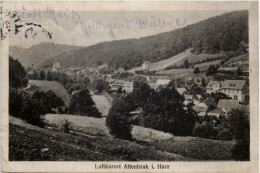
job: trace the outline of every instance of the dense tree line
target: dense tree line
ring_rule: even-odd
[[[18,60],[14,60],[10,55],[9,58],[9,86],[11,87],[18,88],[26,86],[28,82],[27,76],[24,68]]]
[[[202,119],[198,120],[196,125],[193,131],[193,136],[195,136],[212,139],[225,140],[235,140],[236,142],[232,150],[232,155],[235,160],[249,160],[250,156],[249,152],[250,138],[249,114],[241,112],[237,110],[234,110],[230,113],[229,113],[227,117],[219,117],[221,118],[211,117],[207,116]]]
[[[51,91],[46,92],[35,91],[32,95],[22,90],[18,91],[18,90],[14,88],[10,88],[9,91],[9,114],[24,120],[29,123],[35,125],[42,127],[44,126],[44,115],[48,113],[56,113],[54,110],[64,106],[64,102]]]
[[[54,72],[42,70],[39,71],[35,70],[34,74],[38,74],[39,75],[35,75],[35,79],[40,80],[56,81],[60,82],[71,96],[70,103],[68,109],[66,106],[65,110],[59,109],[61,114],[62,113],[67,113],[77,115],[95,117],[101,118],[101,114],[96,108],[89,91],[90,83],[90,82],[89,78],[85,77],[84,75],[78,76],[69,76],[64,73],[60,72]],[[100,92],[108,85],[105,85],[103,80],[97,80],[99,79],[95,80],[94,81],[92,87]],[[31,79],[34,79],[34,76],[32,76]]]
[[[52,66],[53,62],[63,62],[64,67],[83,66],[96,66],[98,62],[107,63],[113,69],[118,69],[119,67],[123,67],[127,70],[140,65],[145,61],[156,62],[165,59],[182,52],[190,47],[195,55],[196,54],[204,53],[215,54],[221,52],[236,51],[243,52],[242,47],[248,44],[248,11],[234,11],[199,22],[176,30],[160,34],[139,39],[131,39],[108,42],[101,43],[81,49],[62,54],[46,61],[42,65],[42,67],[48,67]]]
[[[9,114],[16,117],[20,118],[28,122],[28,123],[42,127],[44,126],[43,116],[47,113],[55,113],[54,110],[64,106],[64,102],[58,97],[52,91],[44,92],[37,91],[32,94],[29,94],[20,87],[25,87],[28,81],[27,76],[25,70],[22,66],[19,61],[15,60],[11,57],[9,57]]]
[[[125,131],[121,131],[121,129],[127,129],[131,131],[130,115],[129,113],[137,108],[143,108],[142,116],[138,117],[137,124],[146,127],[166,132],[169,132],[175,135],[179,135],[184,136],[191,135],[195,124],[196,113],[190,107],[186,110],[184,110],[183,105],[184,98],[180,95],[174,87],[174,82],[171,82],[166,88],[162,87],[159,91],[155,91],[149,87],[148,83],[142,82],[134,82],[134,89],[132,93],[123,95],[127,95],[115,101],[110,110],[107,119],[107,125],[110,130],[110,133],[116,137],[125,138],[124,135],[128,136],[129,132]]]

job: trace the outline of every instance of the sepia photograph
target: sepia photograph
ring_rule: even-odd
[[[39,6],[17,1],[16,8],[2,8],[1,42],[6,52],[5,63],[1,60],[6,69],[7,95],[7,109],[5,113],[7,121],[7,163],[26,162],[34,161],[34,163],[49,162],[53,163],[66,162],[91,162],[93,171],[126,171],[171,170],[171,163],[214,162],[251,163],[253,150],[258,157],[258,150],[253,149],[258,142],[252,143],[252,136],[259,133],[250,131],[254,127],[258,128],[258,115],[251,112],[253,108],[258,113],[258,105],[251,107],[258,102],[258,85],[255,85],[257,92],[253,94],[252,82],[258,81],[258,77],[252,78],[252,73],[258,72],[258,54],[253,55],[249,37],[251,27],[257,27],[249,24],[250,9],[232,8],[201,10],[194,9],[168,10],[159,9],[155,10],[84,10],[71,7],[57,8],[52,5]],[[255,67],[250,64],[252,59],[256,60]],[[256,121],[252,127],[252,115]]]

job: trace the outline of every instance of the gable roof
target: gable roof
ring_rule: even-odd
[[[250,109],[249,105],[239,105],[238,110],[242,112],[249,113],[250,111]]]
[[[216,109],[209,111],[208,114],[224,114],[224,113],[221,109],[217,108]]]
[[[61,66],[60,62],[54,62],[53,65],[53,67],[60,68],[61,68]]]
[[[222,83],[222,87],[220,88],[225,89],[242,89],[244,86],[246,82],[245,80],[227,80]]]
[[[195,100],[193,101],[194,105],[199,105],[201,102],[199,100]]]
[[[148,83],[148,84],[150,87],[151,88],[155,90],[158,90],[156,89],[160,86],[156,83]]]
[[[190,100],[193,99],[193,95],[184,95],[184,96],[186,100]]]
[[[164,79],[158,79],[156,82],[156,84],[161,85],[166,85],[172,80]]]
[[[203,102],[202,102],[198,104],[199,107],[203,107],[208,108],[208,106]]]
[[[217,107],[222,108],[237,109],[239,105],[239,101],[237,100],[230,100],[220,99]]]
[[[182,87],[184,88],[178,88],[176,89],[177,91],[180,95],[184,94],[184,92],[187,92],[186,88]]]
[[[208,89],[212,89],[213,87],[212,88],[213,84],[220,84],[221,86],[221,82],[212,80],[211,79],[206,87]]]
[[[193,106],[192,108],[196,113],[205,112],[206,112],[208,108],[206,107]]]
[[[205,100],[204,99],[205,106],[206,104],[209,108],[209,106],[213,106],[216,107],[217,105],[217,104],[214,99],[209,98]]]

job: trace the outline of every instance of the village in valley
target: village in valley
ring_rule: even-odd
[[[176,30],[136,39],[117,40],[99,43],[91,46],[80,46],[42,42],[27,48],[9,46],[9,159],[13,161],[29,160],[34,161],[111,161],[121,160],[134,161],[185,161],[250,160],[250,108],[249,61],[248,26],[248,11],[235,11],[217,16]]]
[[[210,116],[214,116],[218,118],[222,116],[226,116],[233,110],[238,110],[246,113],[250,113],[249,104],[249,95],[248,68],[243,73],[240,67],[235,67],[231,68],[231,73],[235,75],[239,79],[230,79],[216,80],[210,76],[206,75],[202,73],[193,75],[188,74],[183,78],[174,76],[174,79],[171,74],[165,75],[156,75],[153,70],[151,75],[146,75],[152,63],[148,61],[144,61],[141,67],[141,71],[146,74],[140,74],[140,70],[134,73],[126,71],[123,67],[117,68],[119,69],[108,74],[109,68],[107,63],[101,65],[96,67],[79,67],[65,68],[58,62],[53,63],[53,67],[48,69],[44,69],[45,75],[47,75],[48,71],[63,73],[70,77],[77,77],[83,76],[89,78],[91,82],[98,79],[103,80],[107,85],[106,91],[110,94],[125,93],[131,93],[134,88],[134,83],[129,76],[137,76],[147,83],[151,89],[158,90],[163,87],[166,87],[172,80],[176,80],[175,87],[179,94],[183,96],[185,100],[184,102],[184,106],[191,105],[194,111],[201,117]],[[28,74],[29,78],[33,78],[37,70],[33,68],[28,68]],[[229,73],[230,68],[220,68],[222,73],[223,72]],[[199,88],[197,93],[193,91],[192,84]],[[220,98],[217,100],[211,97],[218,94]],[[126,76],[126,78],[118,78],[118,76]]]

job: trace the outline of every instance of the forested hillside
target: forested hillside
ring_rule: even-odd
[[[153,62],[155,62],[166,59],[183,51],[191,47],[193,53],[196,54],[204,53],[215,54],[221,52],[241,50],[241,46],[248,44],[248,11],[235,11],[211,18],[189,26],[173,31],[160,34],[139,39],[131,39],[100,43],[96,45],[63,53],[46,61],[42,65],[42,67],[48,67],[52,65],[52,62],[57,61],[61,62],[64,67],[87,66],[94,66],[103,63],[107,63],[114,69],[121,67],[128,69],[141,65],[146,60]]]
[[[19,47],[14,46],[10,46],[9,50],[9,54],[15,59],[18,59],[24,67],[28,67],[33,65],[35,68],[46,60],[50,58],[61,54],[65,52],[82,48],[83,47],[77,46],[68,45],[58,44],[54,44],[46,42],[43,42],[43,43],[36,45],[33,46],[29,48],[24,49]]]

